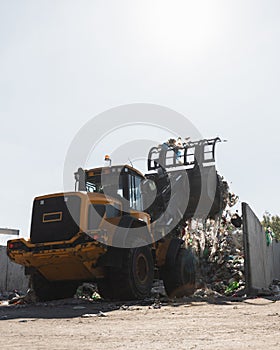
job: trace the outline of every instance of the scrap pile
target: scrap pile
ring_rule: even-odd
[[[241,294],[245,287],[244,264],[243,235],[242,228],[242,221],[237,212],[232,214],[229,208],[236,204],[238,197],[229,193],[228,205],[222,216],[216,220],[210,220],[204,221],[196,219],[190,220],[185,228],[186,235],[185,236],[186,244],[192,247],[197,260],[197,282],[198,290],[195,295],[205,296],[209,291],[218,295],[227,295],[229,296]]]

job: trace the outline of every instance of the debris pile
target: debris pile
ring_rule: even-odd
[[[276,296],[280,296],[280,280],[276,280],[276,279],[271,282],[273,283],[271,283],[269,288],[272,294]]]
[[[216,220],[209,220],[205,221],[196,219],[190,220],[185,227],[185,238],[187,246],[192,246],[195,255],[197,259],[197,285],[198,289],[195,295],[200,296],[206,296],[214,292],[218,295],[224,295],[229,296],[243,294],[245,285],[244,264],[243,233],[242,228],[242,220],[236,211],[233,215],[228,208],[236,204],[238,199],[235,195],[229,194],[228,206],[221,217]]]

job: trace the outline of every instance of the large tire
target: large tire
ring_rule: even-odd
[[[57,281],[51,282],[46,280],[41,274],[37,273],[31,276],[31,286],[34,291],[36,296],[39,301],[46,301],[62,299],[66,298],[70,298],[74,296],[79,285],[79,282],[75,281]]]
[[[190,249],[180,248],[175,261],[175,265],[171,266],[164,266],[161,270],[161,274],[167,295],[172,298],[177,297],[177,298],[192,295],[195,290],[195,259]]]
[[[133,248],[122,250],[123,254],[123,264],[121,268],[109,267],[107,271],[107,277],[104,279],[97,282],[99,294],[105,299],[118,300],[128,300],[143,299],[149,296],[151,291],[154,275],[154,264],[150,246],[143,246],[141,247]]]

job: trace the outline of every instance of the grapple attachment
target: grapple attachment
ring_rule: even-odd
[[[208,217],[213,218],[217,215],[222,212],[226,205],[225,198],[225,192],[228,188],[227,183],[218,175],[215,165],[215,149],[217,142],[221,142],[219,137],[214,139],[205,139],[194,142],[189,142],[180,147],[163,144],[158,147],[154,147],[150,150],[148,158],[148,167],[149,173],[145,176],[156,184],[157,192],[156,198],[152,205],[147,209],[154,221],[161,217],[165,226],[170,220],[185,221],[193,217],[199,217],[204,218]]]

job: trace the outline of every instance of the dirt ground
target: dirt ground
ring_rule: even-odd
[[[248,349],[280,349],[280,301],[258,298],[234,302],[223,300],[194,301],[190,299],[176,302],[165,302],[153,301],[133,303],[111,303],[99,301],[92,302],[74,299],[29,305],[7,305],[7,302],[1,302],[0,309],[0,349],[54,349],[58,350],[67,349],[143,349],[147,350],[154,349]]]

